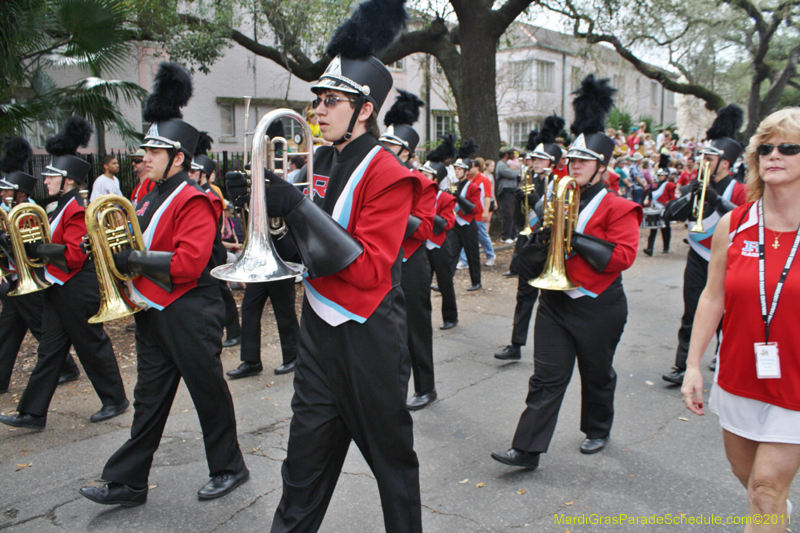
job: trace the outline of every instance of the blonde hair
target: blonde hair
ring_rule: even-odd
[[[751,138],[746,150],[744,159],[747,166],[747,170],[745,182],[748,187],[748,201],[754,201],[759,199],[763,196],[764,184],[759,171],[760,158],[756,151],[758,146],[765,143],[776,134],[785,138],[800,141],[800,107],[789,107],[772,113],[760,123],[756,132]]]
[[[485,161],[482,157],[477,157],[473,159],[478,163],[480,172],[483,173],[485,168]]]

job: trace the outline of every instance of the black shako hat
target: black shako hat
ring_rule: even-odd
[[[442,163],[428,160],[421,166],[419,170],[427,172],[431,174],[435,177],[437,182],[441,182],[447,175],[447,170],[446,166]]]
[[[404,5],[404,0],[367,0],[356,8],[350,18],[337,29],[326,49],[326,54],[333,59],[321,77],[311,89],[316,95],[327,89],[331,89],[358,95],[350,125],[344,137],[333,144],[338,144],[350,139],[357,115],[366,101],[371,102],[377,112],[382,106],[393,84],[392,77],[387,67],[374,56],[388,48],[405,25],[408,17]]]
[[[593,74],[589,74],[581,83],[579,89],[574,92],[573,108],[575,113],[575,119],[571,126],[571,131],[578,136],[569,148],[567,158],[574,159],[596,160],[608,168],[615,145],[614,140],[603,133],[606,116],[613,106],[613,96],[616,92],[616,88],[610,87],[608,78],[597,80]]]
[[[199,136],[198,130],[182,120],[183,115],[179,109],[187,104],[192,95],[192,78],[186,69],[177,63],[162,62],[155,77],[153,90],[146,100],[143,115],[144,120],[152,123],[140,147],[174,149],[183,152],[188,161],[192,159]]]
[[[3,155],[0,159],[0,170],[5,174],[3,179],[0,179],[0,189],[13,190],[21,191],[31,196],[38,180],[29,174],[23,172],[32,154],[32,149],[30,145],[24,138],[18,137],[14,137],[7,140],[3,145]]]
[[[561,149],[555,141],[558,134],[563,130],[565,123],[564,119],[554,114],[545,119],[543,126],[535,139],[535,148],[529,154],[531,157],[536,158],[546,159],[552,162],[553,166],[557,166],[563,154]]]
[[[733,165],[744,150],[744,148],[735,138],[744,121],[744,114],[742,109],[735,104],[730,104],[719,111],[711,127],[706,131],[707,139],[712,142],[702,150],[701,154],[717,155],[726,160]]]
[[[92,134],[92,128],[86,120],[76,115],[67,119],[59,133],[47,140],[45,147],[47,152],[54,157],[41,175],[46,176],[60,176],[62,180],[68,178],[79,184],[85,184],[91,164],[76,155],[79,146],[87,146]]]
[[[412,126],[419,118],[420,108],[426,104],[414,94],[398,88],[398,95],[394,103],[384,117],[384,124],[388,127],[379,140],[383,142],[401,146],[413,154],[419,141],[419,135]]]
[[[199,170],[204,173],[209,178],[216,169],[216,162],[205,155],[198,155],[193,158],[192,164],[192,170]]]

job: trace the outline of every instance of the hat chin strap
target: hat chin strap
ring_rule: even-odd
[[[364,103],[366,102],[366,98],[363,93],[359,93],[359,96],[357,101],[349,124],[348,129],[344,136],[337,140],[332,143],[334,145],[338,145],[348,141],[352,138],[352,132]]]
[[[176,156],[180,151],[173,147],[169,149],[170,151],[170,156],[168,162],[161,180],[159,181],[157,185],[160,185],[166,182],[168,176],[167,176]]]

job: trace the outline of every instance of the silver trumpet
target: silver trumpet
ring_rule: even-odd
[[[239,259],[235,263],[218,266],[211,271],[212,276],[222,280],[246,283],[268,282],[295,277],[302,274],[307,270],[303,265],[284,261],[274,250],[270,233],[270,223],[267,211],[265,192],[266,183],[264,177],[265,168],[273,159],[270,155],[272,143],[266,132],[272,122],[288,117],[298,122],[303,126],[308,155],[307,170],[308,182],[312,174],[312,145],[310,129],[304,119],[294,111],[289,109],[276,109],[264,116],[258,124],[254,133],[251,162],[251,185],[249,211],[247,223],[247,239]],[[308,187],[310,196],[313,187]]]

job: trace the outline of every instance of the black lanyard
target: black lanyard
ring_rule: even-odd
[[[792,264],[797,250],[800,243],[800,230],[799,228],[791,250],[777,284],[769,313],[767,315],[766,296],[765,269],[764,219],[763,208],[763,198],[757,202],[758,218],[759,258],[759,287],[762,318],[765,324],[765,343],[769,343],[769,329],[771,321],[776,311],[777,306],[784,283]]]

